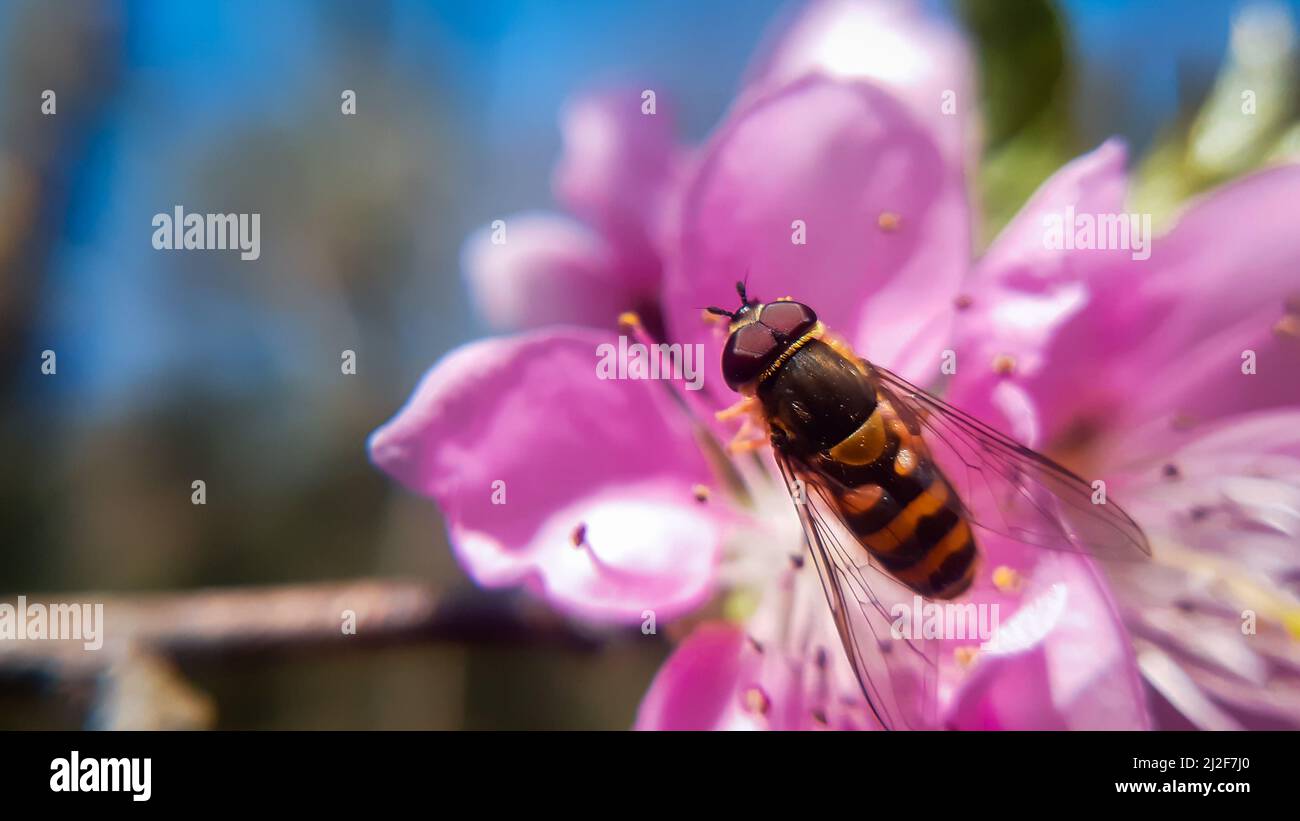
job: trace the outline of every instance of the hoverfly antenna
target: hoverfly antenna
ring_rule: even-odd
[[[715,306],[710,306],[704,309],[711,314],[723,316],[734,319],[735,313]]]
[[[735,285],[737,292],[741,299],[743,305],[748,304],[747,289],[747,276],[745,281],[737,281]]]

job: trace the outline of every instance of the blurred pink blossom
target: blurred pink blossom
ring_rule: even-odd
[[[1124,213],[1127,193],[1123,147],[1111,142],[1064,168],[1043,186],[979,262],[966,286],[972,302],[957,326],[955,349],[962,363],[952,388],[978,397],[995,395],[997,384],[1023,393],[1039,411],[1037,445],[1091,478],[1102,478],[1146,530],[1155,548],[1153,563],[1112,568],[1125,620],[1137,636],[1145,675],[1172,713],[1201,728],[1300,726],[1300,666],[1294,642],[1300,635],[1300,606],[1294,587],[1300,575],[1300,350],[1300,238],[1289,215],[1300,198],[1300,167],[1286,166],[1255,174],[1192,202],[1144,261],[1123,250],[1053,251],[1042,244],[1044,216],[1072,207],[1079,213]],[[1259,616],[1258,634],[1242,633],[1245,612]],[[1013,370],[990,367],[999,356],[1015,363]]]
[[[559,322],[610,328],[621,309],[654,310],[662,274],[662,260],[654,242],[670,185],[686,154],[674,141],[674,116],[669,102],[655,98],[653,113],[645,113],[641,90],[622,88],[588,93],[570,102],[561,117],[564,153],[552,177],[556,198],[570,213],[530,212],[507,217],[472,234],[461,251],[464,273],[473,299],[490,324],[499,329],[525,329]]]

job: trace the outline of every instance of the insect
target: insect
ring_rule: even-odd
[[[721,365],[726,384],[745,398],[719,417],[743,416],[748,420],[733,445],[769,443],[795,505],[843,647],[870,707],[883,727],[929,726],[936,705],[936,645],[923,639],[890,640],[891,604],[918,596],[934,600],[954,600],[970,587],[979,566],[981,537],[993,533],[1042,549],[1085,552],[1104,558],[1136,559],[1151,553],[1141,528],[1115,503],[1093,504],[1093,487],[1070,471],[883,368],[871,364],[827,331],[809,306],[787,299],[766,303],[748,298],[744,283],[736,283],[742,305],[733,312],[711,306],[707,311],[731,319]]]

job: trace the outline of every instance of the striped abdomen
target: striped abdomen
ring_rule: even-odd
[[[917,593],[930,598],[950,599],[965,591],[973,580],[977,555],[973,535],[949,483],[927,455],[924,445],[908,428],[859,367],[815,339],[802,347],[760,386],[758,394],[771,418],[790,434],[790,445],[811,470],[832,481],[808,476],[830,492],[846,525],[886,570]]]

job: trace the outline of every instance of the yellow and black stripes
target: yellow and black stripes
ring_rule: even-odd
[[[955,492],[929,456],[924,441],[914,434],[884,396],[878,395],[872,375],[851,358],[809,330],[779,356],[756,384],[756,396],[770,427],[781,434],[782,448],[813,474],[810,478],[829,489],[841,517],[854,535],[885,569],[917,593],[934,598],[953,598],[970,586],[976,566],[976,547]]]
[[[966,590],[974,576],[976,549],[969,526],[960,513],[960,505],[945,478],[887,404],[882,401],[856,431],[815,459],[817,469],[836,480],[836,501],[845,523],[885,569],[918,593],[933,598],[951,598]]]

